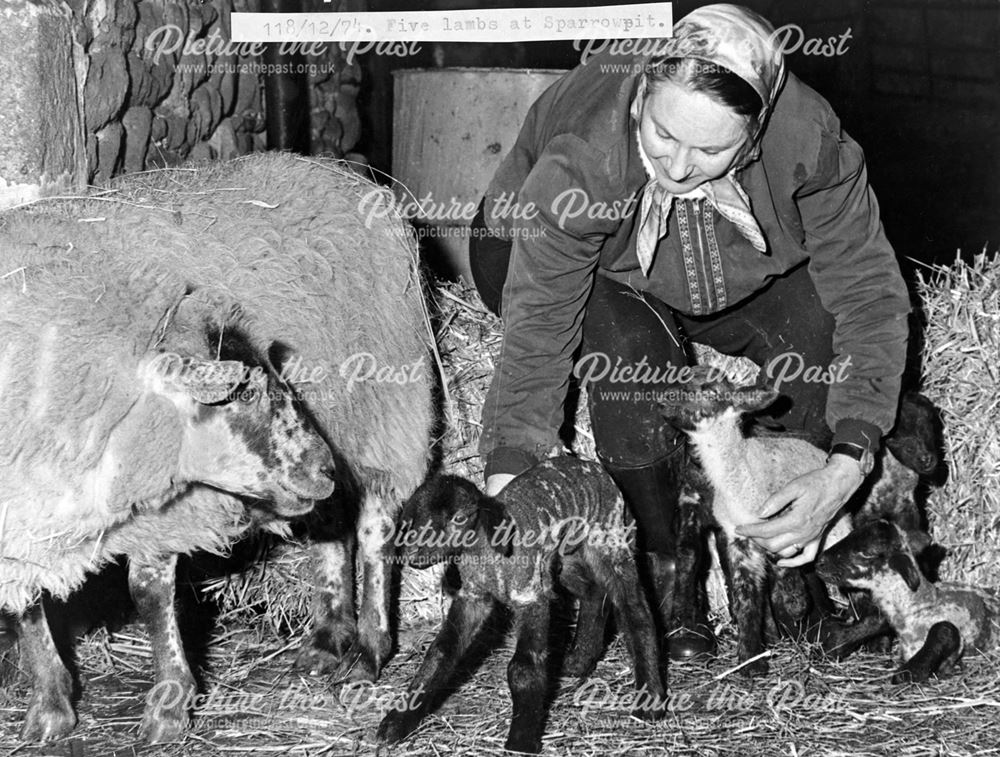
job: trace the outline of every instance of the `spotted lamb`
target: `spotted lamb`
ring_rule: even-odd
[[[663,716],[664,691],[657,666],[657,643],[653,618],[640,588],[632,550],[631,528],[624,524],[624,504],[618,488],[599,464],[562,456],[542,462],[511,481],[497,498],[484,496],[471,482],[452,476],[436,476],[421,486],[405,505],[402,516],[404,555],[409,565],[422,566],[453,560],[460,574],[461,587],[438,634],[409,686],[406,710],[388,713],[378,728],[378,741],[393,744],[408,736],[432,708],[497,601],[515,611],[518,643],[507,670],[514,712],[505,746],[510,750],[534,753],[540,751],[545,717],[550,608],[557,582],[582,599],[581,605],[593,609],[606,594],[616,610],[635,665],[636,686],[648,696],[649,707],[637,707],[637,715],[648,718]],[[588,630],[577,638],[583,645],[572,652],[579,670],[589,670],[600,652]]]
[[[899,637],[899,654],[902,664],[892,682],[924,681],[937,672],[947,672],[961,657],[965,651],[984,652],[1000,649],[1000,600],[994,592],[959,583],[931,583],[921,573],[915,557],[931,542],[924,532],[908,531],[889,521],[879,520],[853,533],[824,553],[816,563],[817,573],[826,580],[843,587],[869,591],[873,599]]]

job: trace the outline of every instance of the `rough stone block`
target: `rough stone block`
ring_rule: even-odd
[[[7,0],[0,9],[0,206],[15,204],[48,192],[57,192],[86,183],[85,141],[78,108],[72,17],[63,3],[45,0],[34,2]]]
[[[152,129],[153,114],[149,108],[144,106],[133,106],[122,116],[122,125],[125,131],[125,145],[124,168],[125,172],[141,171],[145,169],[145,162]]]

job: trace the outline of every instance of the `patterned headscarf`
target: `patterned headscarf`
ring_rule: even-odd
[[[656,58],[693,58],[726,68],[748,83],[761,99],[763,106],[758,118],[758,131],[751,136],[752,146],[728,174],[697,189],[694,194],[704,197],[716,207],[722,216],[735,224],[740,232],[761,253],[767,252],[764,237],[752,213],[748,197],[736,178],[736,171],[759,157],[760,141],[767,119],[785,79],[784,57],[771,24],[757,14],[741,6],[719,4],[702,7],[688,14],[674,26],[674,36],[658,44]],[[658,242],[667,232],[669,215],[675,198],[652,177],[641,193],[639,216],[640,224],[637,240],[637,255],[643,272],[648,275]],[[637,122],[648,85],[643,73],[631,111]]]
[[[758,95],[764,105],[759,116],[760,130],[754,135],[755,153],[748,160],[756,159],[760,133],[785,80],[784,58],[780,42],[771,23],[748,8],[727,4],[716,4],[703,7],[691,12],[674,25],[672,38],[666,39],[657,49],[657,57],[695,58],[726,68],[748,83]]]

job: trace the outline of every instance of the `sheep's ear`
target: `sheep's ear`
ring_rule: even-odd
[[[233,360],[205,360],[188,357],[182,357],[174,353],[160,353],[146,362],[142,368],[148,381],[157,393],[162,394],[176,393],[186,395],[200,404],[212,404],[224,401],[239,385],[245,378],[249,369],[241,362]]]
[[[516,527],[514,521],[506,516],[505,509],[500,501],[492,497],[483,496],[479,503],[477,525],[483,532],[485,537],[492,548],[504,557],[510,557],[513,553],[513,542],[516,532]]]
[[[901,551],[895,551],[890,556],[888,562],[888,566],[902,577],[911,591],[917,591],[921,582],[921,578],[919,570],[915,562],[912,557]]]
[[[764,410],[775,402],[780,395],[778,391],[768,387],[749,387],[745,389],[736,390],[733,394],[733,406],[741,412],[752,413]]]

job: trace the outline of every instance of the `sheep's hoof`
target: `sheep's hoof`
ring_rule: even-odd
[[[145,711],[140,728],[140,735],[146,743],[155,744],[176,741],[180,740],[189,723],[187,712],[180,713],[157,708]]]
[[[140,735],[148,744],[161,743],[179,740],[189,724],[189,712],[196,689],[195,681],[187,674],[178,674],[178,677],[167,677],[157,682],[149,691],[146,698],[146,704],[139,730]]]
[[[351,629],[336,633],[324,628],[315,631],[301,648],[294,664],[295,669],[310,676],[316,676],[335,673],[342,662],[357,642],[357,635],[355,630]]]
[[[334,673],[334,678],[339,682],[375,682],[378,678],[382,668],[371,651],[361,641],[356,641],[340,661]]]
[[[407,738],[419,726],[420,718],[411,712],[394,711],[386,715],[379,725],[376,736],[376,741],[380,744],[395,744]]]
[[[25,741],[38,742],[51,741],[68,735],[76,725],[77,719],[68,697],[56,696],[33,695],[27,711],[24,725],[20,737]]]

